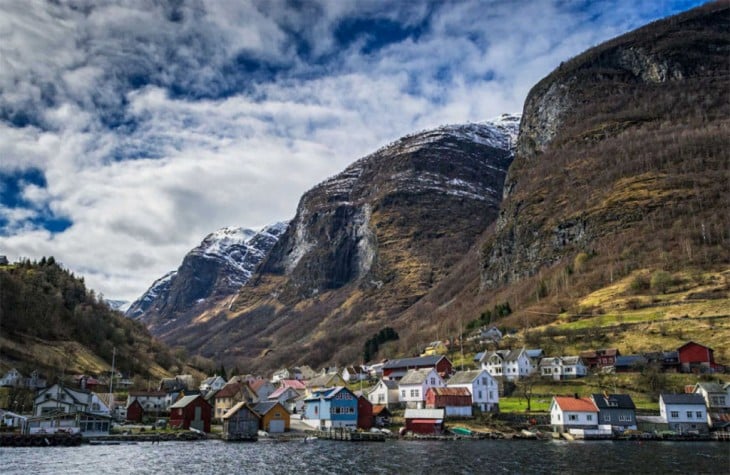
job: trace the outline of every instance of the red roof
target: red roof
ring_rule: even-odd
[[[235,396],[241,389],[241,385],[238,383],[228,383],[216,393],[215,396],[216,399],[221,398],[230,398]]]
[[[389,410],[388,412],[387,406],[383,405],[373,405],[373,415],[377,415],[376,416],[380,414],[384,411],[387,411],[389,414],[390,412]]]
[[[459,387],[433,387],[428,389],[434,393],[439,396],[466,396],[471,397],[471,392],[467,388]]]
[[[592,399],[585,397],[581,398],[562,396],[555,396],[554,399],[559,408],[564,411],[579,412],[598,412],[598,409]]]
[[[290,387],[294,389],[306,389],[306,387],[305,383],[299,380],[293,379],[286,379],[280,381],[281,387]]]

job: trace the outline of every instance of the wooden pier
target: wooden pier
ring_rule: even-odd
[[[361,432],[353,431],[343,428],[332,428],[330,429],[313,431],[315,436],[321,439],[360,442],[384,442],[386,439],[386,435],[382,433]]]
[[[80,434],[66,434],[57,433],[53,434],[0,434],[0,447],[35,447],[58,446],[79,446],[82,442],[82,438]]]

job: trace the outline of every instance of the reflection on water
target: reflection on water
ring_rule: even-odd
[[[730,473],[730,444],[701,442],[615,442],[603,441],[570,443],[555,441],[542,442],[501,440],[432,442],[416,441],[391,441],[383,443],[350,443],[319,440],[313,443],[292,442],[282,443],[267,442],[232,444],[216,441],[194,442],[167,442],[153,445],[148,442],[130,445],[33,448],[0,448],[0,471],[5,474],[27,474],[89,473],[108,474],[144,473],[226,473],[280,474],[285,473],[432,473],[444,475],[454,473],[588,473],[592,474],[675,473]]]

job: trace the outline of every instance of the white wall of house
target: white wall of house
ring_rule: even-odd
[[[557,404],[553,403],[551,407],[550,416],[551,414],[551,425],[556,426],[561,426],[568,430],[571,426],[578,427],[593,426],[598,427],[598,412],[591,412],[563,411]]]
[[[368,393],[368,400],[374,405],[384,405],[391,407],[399,402],[399,391],[397,387],[393,389],[389,389],[381,379],[370,393]]]
[[[426,394],[426,391],[431,387],[445,387],[446,385],[442,378],[438,374],[435,369],[431,369],[423,382],[418,384],[399,384],[399,398],[400,402],[404,402],[409,407],[423,408]]]
[[[478,377],[474,379],[471,383],[466,384],[451,384],[447,383],[447,387],[462,388],[466,388],[472,393],[472,403],[478,407],[483,411],[490,411],[498,405],[499,401],[499,389],[497,381],[485,370],[482,370]]]
[[[664,400],[660,400],[660,414],[663,419],[669,423],[707,423],[707,411],[705,406],[697,404],[664,404]]]

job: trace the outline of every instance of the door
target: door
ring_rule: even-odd
[[[204,432],[204,422],[202,418],[202,408],[198,406],[199,407],[195,407],[194,418],[190,423],[190,427]]]
[[[285,430],[285,421],[283,420],[271,420],[269,423],[269,428],[268,432],[271,433],[283,433]]]

